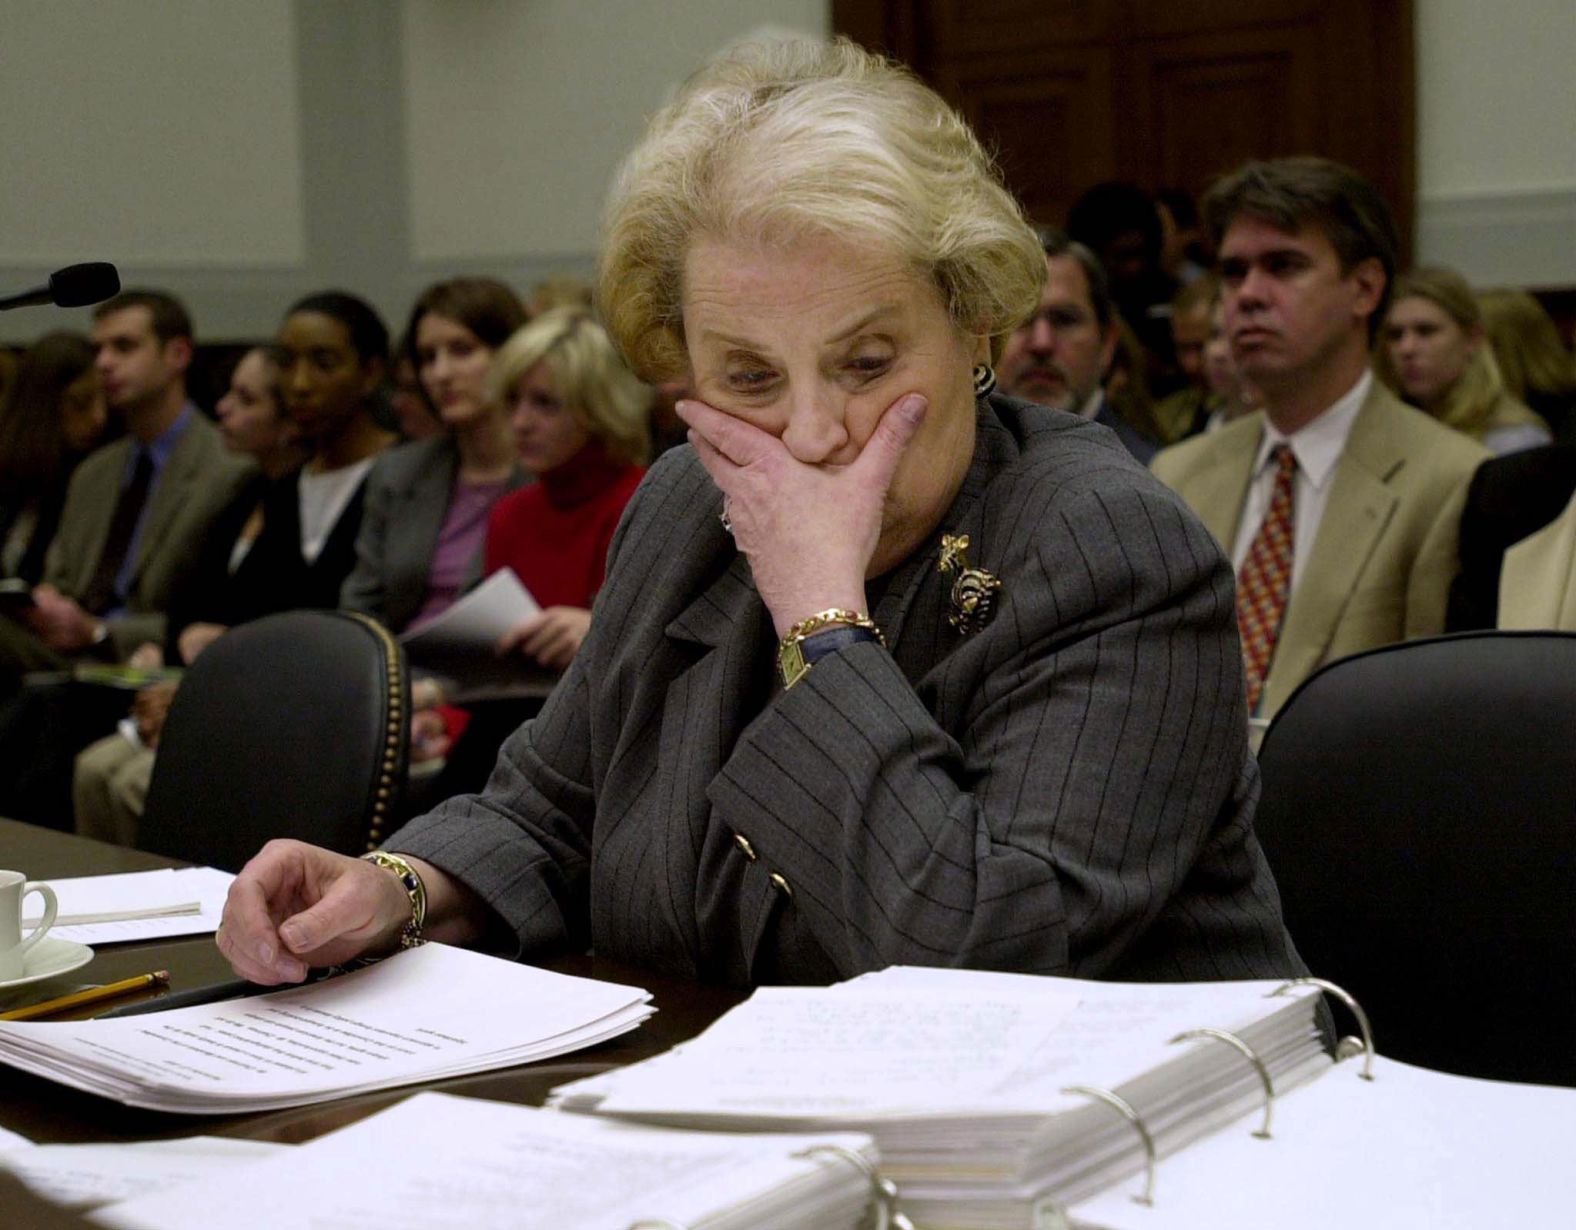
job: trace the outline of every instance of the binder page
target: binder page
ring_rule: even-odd
[[[1576,1205],[1576,1168],[1571,1165],[1571,1142],[1576,1139],[1576,1090],[1471,1079],[1426,1070],[1379,1057],[1373,1083],[1359,1079],[1360,1059],[1346,1060],[1278,1105],[1271,1141],[1254,1140],[1246,1123],[1217,1134],[1161,1164],[1152,1208],[1133,1203],[1131,1185],[1074,1207],[1075,1224],[1105,1230],[1261,1230],[1321,1230],[1341,1226],[1383,1226],[1387,1230],[1475,1230],[1489,1226],[1551,1226],[1569,1223]]]
[[[226,1182],[233,1182],[237,1169],[292,1149],[287,1145],[240,1139],[202,1136],[166,1141],[44,1145],[0,1159],[0,1166],[10,1170],[39,1195],[61,1206],[83,1209],[161,1191],[212,1176],[222,1176]]]
[[[517,1106],[425,1093],[227,1180],[222,1177],[100,1210],[96,1217],[111,1227],[204,1230],[219,1226],[282,1230],[311,1226],[358,1230],[625,1230],[636,1221],[664,1217],[692,1225],[748,1194],[816,1166],[788,1156],[811,1141],[662,1132]],[[288,1200],[257,1201],[257,1191],[288,1192]],[[868,1138],[837,1138],[838,1142],[868,1151]]]

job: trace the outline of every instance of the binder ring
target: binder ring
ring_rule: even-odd
[[[866,1177],[871,1187],[873,1208],[877,1217],[871,1230],[915,1230],[912,1221],[897,1208],[898,1190],[892,1181],[879,1175],[872,1163],[859,1153],[844,1146],[827,1143],[812,1146],[791,1155],[796,1158],[811,1158],[822,1155],[851,1163]]]
[[[1237,1050],[1252,1064],[1260,1079],[1264,1090],[1264,1112],[1262,1124],[1253,1134],[1256,1138],[1271,1139],[1271,1124],[1275,1093],[1272,1078],[1266,1066],[1253,1049],[1238,1036],[1227,1031],[1211,1027],[1202,1027],[1182,1032],[1169,1041],[1174,1044],[1193,1039],[1207,1038],[1223,1042]]]
[[[1361,1048],[1365,1056],[1364,1066],[1359,1078],[1369,1081],[1374,1080],[1372,1069],[1375,1052],[1372,1031],[1367,1014],[1353,996],[1339,986],[1329,981],[1314,977],[1304,977],[1288,981],[1269,994],[1276,997],[1291,989],[1301,986],[1312,986],[1336,997],[1350,1009],[1356,1019],[1362,1035]],[[1352,1048],[1356,1043],[1355,1039],[1343,1038],[1337,1044],[1337,1058],[1345,1058],[1356,1052]]]
[[[1131,1124],[1139,1136],[1145,1153],[1146,1172],[1144,1189],[1142,1195],[1133,1197],[1134,1202],[1147,1206],[1153,1206],[1156,1164],[1156,1150],[1153,1138],[1142,1118],[1128,1101],[1112,1091],[1092,1086],[1076,1085],[1062,1088],[1062,1094],[1078,1094],[1093,1098],[1114,1108]]]

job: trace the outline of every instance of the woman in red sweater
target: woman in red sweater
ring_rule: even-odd
[[[642,478],[649,445],[650,390],[625,367],[599,321],[585,308],[565,307],[549,310],[515,333],[495,356],[490,378],[493,399],[508,408],[520,466],[538,481],[502,498],[491,511],[486,537],[485,572],[510,566],[544,610],[511,631],[500,644],[500,653],[519,653],[555,671],[567,667],[589,628],[592,601],[603,582],[609,545],[624,508]]]

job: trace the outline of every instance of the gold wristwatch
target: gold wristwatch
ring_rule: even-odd
[[[802,678],[816,661],[852,643],[873,641],[885,647],[885,640],[876,624],[861,612],[831,608],[811,616],[793,625],[781,640],[778,652],[778,670],[786,691]]]

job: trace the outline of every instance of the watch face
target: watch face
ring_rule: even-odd
[[[796,639],[785,642],[780,647],[778,657],[779,673],[785,688],[792,686],[808,670],[804,657],[800,641]]]

